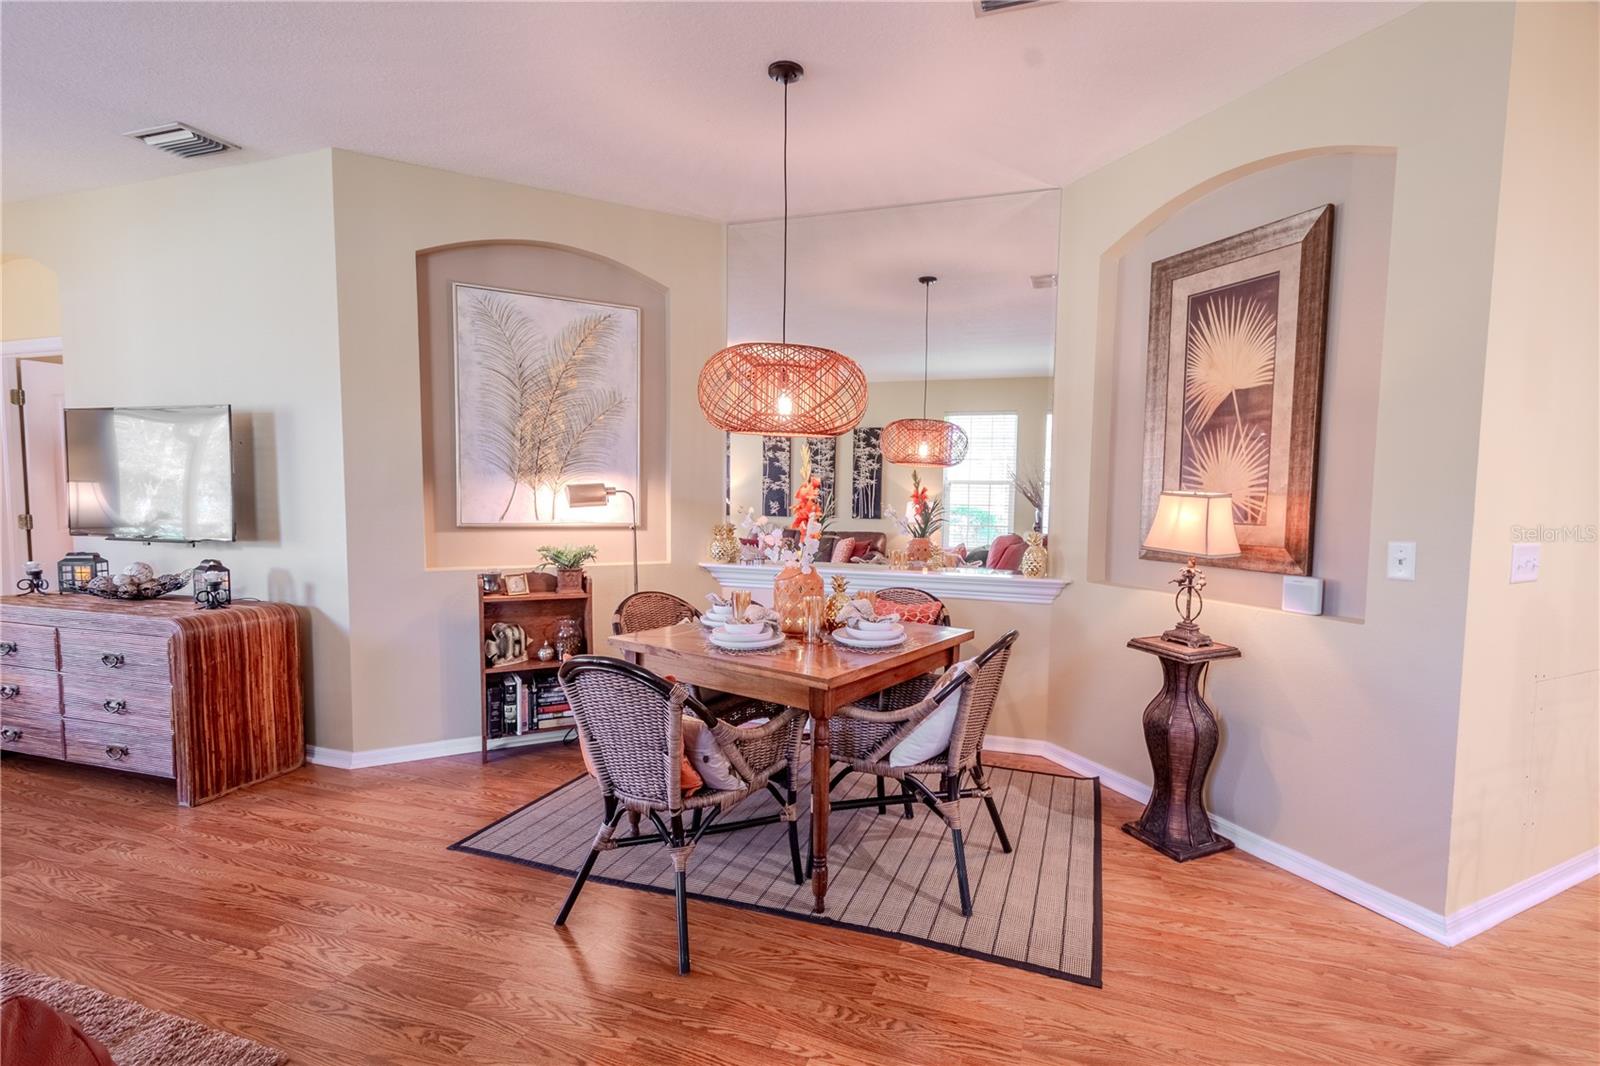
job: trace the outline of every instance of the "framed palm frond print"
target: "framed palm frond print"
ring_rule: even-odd
[[[639,308],[458,283],[452,286],[456,403],[457,521],[460,526],[627,525],[628,503],[619,492],[605,507],[568,508],[564,488],[573,481],[604,482],[640,497],[639,361]]]
[[[1162,490],[1230,492],[1241,556],[1206,565],[1298,575],[1310,574],[1321,387],[1331,260],[1333,205],[1326,205],[1154,262],[1152,270],[1141,531],[1148,531]],[[1141,548],[1141,558],[1172,559],[1170,554]]]

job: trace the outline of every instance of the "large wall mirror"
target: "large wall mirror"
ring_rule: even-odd
[[[871,390],[866,415],[857,431],[828,441],[740,435],[730,437],[725,488],[734,518],[751,508],[780,525],[789,519],[794,488],[807,470],[819,477],[832,508],[828,532],[883,534],[886,551],[906,543],[891,515],[906,510],[915,470],[925,488],[945,502],[946,522],[936,542],[977,562],[998,536],[1048,530],[1048,508],[1035,508],[1015,478],[1048,486],[1059,224],[1059,195],[1053,190],[799,218],[789,221],[788,340],[834,348],[860,363]],[[783,307],[783,229],[780,221],[733,225],[728,230],[728,343],[777,338]],[[951,420],[965,429],[969,443],[965,460],[952,468],[884,463],[878,433],[895,419],[923,417]],[[930,287],[918,282],[925,274],[938,277]]]

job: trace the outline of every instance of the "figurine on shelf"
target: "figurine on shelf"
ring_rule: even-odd
[[[43,566],[35,561],[29,560],[24,565],[25,577],[19,580],[16,586],[21,595],[25,595],[44,592],[49,589],[49,581],[43,577]]]

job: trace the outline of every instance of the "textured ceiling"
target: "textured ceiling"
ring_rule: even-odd
[[[334,146],[425,165],[719,220],[765,219],[779,213],[780,88],[763,74],[770,59],[794,58],[808,70],[792,91],[793,209],[806,214],[1060,186],[1406,10],[1386,3],[1053,3],[977,18],[969,1],[947,3],[200,3],[5,3],[0,6],[0,192],[10,201]],[[246,150],[210,159],[183,162],[119,136],[167,120],[187,121]]]
[[[791,340],[834,348],[858,361],[871,381],[921,379],[924,350],[924,290],[917,277],[930,274],[939,278],[928,295],[929,375],[935,378],[982,378],[1051,375],[1053,368],[1056,291],[1032,287],[1031,276],[1055,273],[1059,230],[1059,194],[1047,191],[811,217],[791,222],[789,245],[788,333]],[[781,316],[782,247],[780,222],[733,225],[728,230],[728,314],[730,343],[778,339]]]

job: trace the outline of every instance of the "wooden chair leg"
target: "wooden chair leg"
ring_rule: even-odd
[[[1003,852],[1009,853],[1013,850],[1001,819],[1000,813],[992,795],[985,795],[983,799],[994,828],[995,833],[1002,847]],[[987,791],[986,775],[981,767],[975,767],[972,772],[974,780],[979,789]]]
[[[576,875],[568,894],[554,922],[555,927],[563,926],[590,874],[599,854],[599,847],[592,847],[582,866]],[[609,827],[614,827],[620,819],[621,810],[615,808],[615,801],[611,800],[606,806],[611,807],[605,824]]]
[[[677,871],[675,878],[675,891],[678,946],[678,973],[685,976],[690,970],[690,963],[686,901],[686,871]]]
[[[878,800],[877,809],[877,813],[881,815],[886,813],[887,809],[885,801],[886,792],[885,789],[885,780],[881,775],[876,778],[876,795]]]
[[[951,832],[955,856],[961,912],[964,917],[970,917],[972,910],[962,831],[959,827],[959,807],[960,793],[959,776],[946,776],[942,782],[947,803],[956,811],[958,826],[952,827]]]

